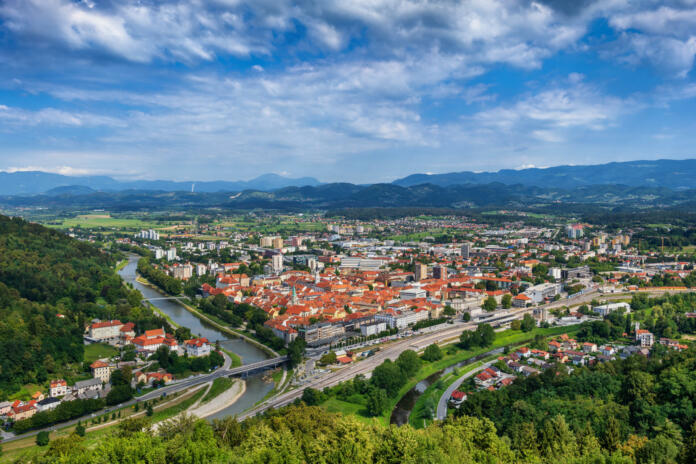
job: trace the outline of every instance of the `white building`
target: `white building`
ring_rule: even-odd
[[[103,341],[111,339],[118,339],[120,336],[120,331],[123,326],[122,322],[118,320],[110,320],[112,321],[95,322],[89,326],[89,338],[99,341]]]
[[[206,265],[202,264],[196,264],[196,274],[199,276],[205,275],[207,273],[207,269]]]
[[[281,272],[283,269],[283,254],[279,253],[278,254],[274,254],[272,257],[272,268],[274,272]]]
[[[206,338],[195,338],[197,339],[186,340],[184,343],[184,347],[187,354],[191,357],[195,357],[206,356],[210,354],[211,350],[211,346],[209,342]]]
[[[387,330],[387,324],[384,322],[368,325],[363,325],[360,327],[362,336],[369,336],[376,335],[382,332]]]
[[[49,397],[57,397],[66,395],[68,393],[68,389],[67,382],[62,379],[58,380],[54,380],[50,382],[49,393]]]
[[[543,301],[547,298],[552,298],[557,295],[561,293],[561,285],[554,283],[546,283],[529,287],[524,293],[531,299],[533,303],[537,304]]]
[[[592,310],[598,314],[603,317],[617,310],[624,309],[627,314],[631,312],[630,304],[623,302],[619,303],[611,303],[593,307]]]
[[[410,325],[422,320],[428,319],[429,315],[428,311],[413,311],[407,310],[403,311],[397,310],[386,310],[375,315],[375,320],[379,322],[384,322],[390,328],[404,329]]]
[[[414,287],[406,289],[400,291],[400,299],[405,300],[423,298],[427,298],[427,293],[425,290],[418,287]]]

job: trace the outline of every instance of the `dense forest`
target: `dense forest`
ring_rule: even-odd
[[[693,348],[685,352],[664,352],[647,358],[639,355],[590,367],[577,368],[570,374],[565,366],[547,370],[540,375],[516,380],[510,387],[492,392],[486,390],[472,394],[456,413],[460,417],[472,416],[490,419],[500,435],[507,439],[518,459],[528,462],[584,462],[691,463],[696,462],[696,376],[696,352]],[[587,453],[605,456],[602,460],[576,460]]]
[[[654,438],[631,436],[624,440],[621,427],[613,439],[609,432],[599,441],[590,428],[581,428],[577,434],[560,413],[545,419],[545,424],[538,435],[532,426],[521,427],[512,440],[507,434],[501,437],[493,422],[486,418],[461,416],[417,430],[409,426],[385,426],[376,421],[365,423],[351,416],[328,413],[318,407],[300,405],[286,408],[241,422],[232,417],[210,423],[182,415],[161,425],[154,431],[149,427],[148,418],[126,420],[91,447],[76,434],[53,441],[39,458],[32,459],[33,463],[116,463],[145,462],[154,464],[225,463],[368,463],[389,464],[484,463],[489,464],[538,463],[565,464],[693,463],[696,456],[696,432],[690,428],[681,435],[678,427],[669,424],[657,431]],[[613,410],[604,410],[601,415],[610,423]],[[596,413],[600,407],[590,408],[589,413]],[[542,453],[535,451],[541,445],[545,446]],[[674,446],[678,437],[679,448]]]
[[[140,293],[125,286],[114,270],[115,257],[90,244],[73,239],[61,233],[20,219],[0,216],[0,400],[28,383],[42,383],[53,377],[73,378],[82,374],[84,351],[82,338],[85,326],[93,319],[116,319],[135,322],[137,330],[168,326],[166,321],[142,306]]]

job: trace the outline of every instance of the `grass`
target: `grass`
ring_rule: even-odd
[[[232,361],[231,362],[231,366],[229,367],[238,367],[242,365],[242,361],[241,357],[237,354],[226,349],[222,348],[222,351],[230,357]]]
[[[134,230],[145,229],[154,229],[166,227],[175,224],[168,222],[161,222],[137,218],[113,217],[108,213],[102,214],[90,214],[80,215],[67,219],[49,221],[46,226],[56,228],[74,228],[78,227],[86,229],[110,228],[119,229],[130,229]]]
[[[205,388],[202,388],[197,391],[192,396],[169,408],[164,409],[155,412],[151,418],[153,423],[168,419],[175,416],[180,413],[186,410],[199,400],[204,394],[206,390]]]
[[[346,415],[351,415],[362,422],[369,423],[373,422],[374,419],[367,416],[366,410],[364,405],[345,401],[335,398],[330,398],[320,405],[329,412],[337,412]]]
[[[274,383],[274,387],[260,400],[255,403],[257,405],[265,401],[280,392],[290,381],[292,377],[293,373],[293,369],[288,369],[285,382],[281,386],[280,382],[282,378],[283,374],[283,368],[274,371],[271,376]]]
[[[106,358],[110,358],[118,354],[118,350],[114,347],[110,345],[98,343],[86,345],[84,349],[84,361],[91,363],[99,359]]]
[[[206,403],[212,400],[233,386],[235,382],[234,380],[226,377],[215,378],[211,386],[206,394],[202,399],[201,403]]]

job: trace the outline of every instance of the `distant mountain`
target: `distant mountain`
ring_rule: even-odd
[[[365,186],[342,183],[315,186],[287,187],[271,191],[247,190],[240,192],[210,192],[131,190],[116,192],[69,193],[65,193],[24,196],[0,196],[0,205],[7,207],[35,207],[65,209],[91,209],[100,208],[112,211],[158,210],[165,209],[214,209],[237,210],[261,209],[293,211],[338,209],[342,208],[387,207],[468,208],[554,208],[567,212],[571,206],[583,209],[591,209],[688,207],[692,210],[696,204],[696,189],[677,191],[665,188],[618,185],[596,185],[571,188],[547,188],[517,184],[507,185],[501,183],[454,185],[444,187],[431,184],[423,184],[407,187],[391,184],[376,184]]]
[[[439,174],[415,174],[394,181],[393,184],[406,187],[422,184],[432,184],[440,187],[465,184],[487,184],[497,182],[508,185],[517,184],[550,188],[573,188],[594,185],[613,185],[620,184],[630,186],[662,187],[675,190],[696,188],[696,159],[680,160],[665,160],[617,162],[597,165],[567,166],[513,170],[508,169],[495,172],[463,172]]]
[[[65,193],[53,190],[57,188],[70,187],[86,187],[97,191],[114,192],[128,190],[177,191],[213,192],[226,191],[240,191],[250,189],[268,191],[291,186],[317,186],[321,183],[313,177],[289,178],[273,174],[265,174],[248,181],[192,181],[182,182],[159,180],[118,181],[108,176],[67,176],[37,171],[15,173],[0,172],[0,195],[30,195],[43,194],[52,191],[52,195]]]

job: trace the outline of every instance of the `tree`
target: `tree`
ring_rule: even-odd
[[[446,316],[453,316],[456,314],[456,310],[451,306],[448,304],[447,306],[446,304],[443,310],[443,314]]]
[[[334,351],[330,351],[330,352],[326,354],[321,356],[319,360],[319,364],[323,365],[327,365],[334,364],[337,362],[337,357],[335,352]]]
[[[521,324],[521,328],[523,332],[529,332],[533,330],[536,326],[536,322],[533,317],[529,314],[525,314],[523,317]]]
[[[398,365],[397,365],[388,359],[374,369],[370,382],[376,387],[384,389],[389,396],[392,397],[396,396],[399,390],[406,382],[406,378],[403,372]]]
[[[86,430],[84,426],[83,426],[81,422],[78,422],[75,429],[75,432],[78,436],[83,437],[85,436]]]
[[[490,296],[484,301],[483,307],[485,310],[490,312],[495,310],[497,307],[497,302],[494,297]]]
[[[406,378],[413,377],[420,368],[421,361],[416,352],[412,350],[404,350],[399,356],[396,361],[396,363],[403,373]]]
[[[182,326],[177,328],[174,333],[175,338],[181,343],[185,340],[188,340],[192,338],[192,334],[190,329]]]
[[[388,404],[388,399],[387,394],[384,389],[378,388],[373,388],[367,393],[367,398],[366,407],[368,415],[375,417],[379,416],[383,413],[386,408]]]
[[[288,354],[290,362],[291,367],[295,367],[301,363],[303,359],[306,347],[306,341],[302,338],[298,337],[288,344]]]
[[[491,346],[495,338],[495,332],[492,326],[488,324],[480,324],[477,328],[476,333],[477,331],[480,341],[480,346],[485,347]]]
[[[616,450],[621,441],[621,435],[620,424],[618,420],[612,415],[607,419],[605,426],[602,436],[602,445],[603,447],[612,451]]]
[[[692,422],[689,433],[683,447],[682,455],[682,461],[684,464],[696,462],[696,422]]]
[[[151,404],[148,404],[146,410],[146,416],[149,417],[153,416],[154,412],[153,408]]]
[[[426,347],[422,356],[423,359],[430,362],[436,361],[442,359],[443,355],[442,351],[438,345],[434,343]]]
[[[323,394],[318,390],[311,388],[305,388],[302,394],[301,400],[308,406],[314,406],[318,405],[323,402]]]
[[[501,304],[504,309],[508,309],[511,307],[512,303],[512,295],[508,293],[506,293],[502,298]]]
[[[46,446],[49,444],[50,440],[49,432],[47,431],[42,431],[37,434],[36,439],[36,444],[39,446]]]
[[[106,405],[114,405],[119,404],[125,402],[129,400],[133,397],[133,391],[130,385],[120,385],[112,388],[109,392],[106,397]]]
[[[465,322],[469,322],[471,320],[471,316],[469,312],[464,312],[462,315],[462,320]]]

